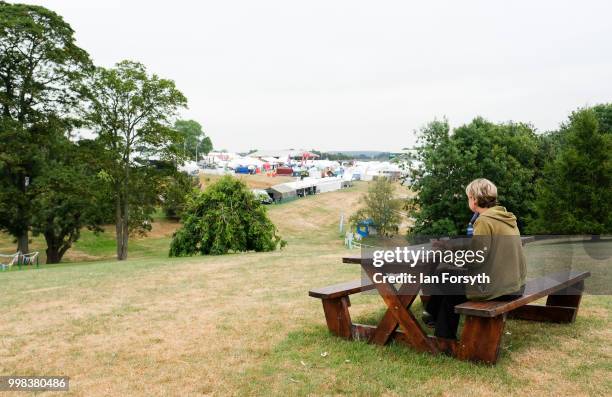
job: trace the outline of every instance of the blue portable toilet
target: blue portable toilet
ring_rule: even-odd
[[[367,220],[359,221],[357,224],[356,229],[356,233],[360,235],[362,237],[368,237],[370,233],[370,227],[374,226],[372,219],[365,219]]]

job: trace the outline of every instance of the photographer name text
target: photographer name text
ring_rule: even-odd
[[[490,277],[485,273],[481,273],[474,275],[457,275],[446,272],[434,275],[428,275],[421,273],[416,274],[410,273],[406,273],[386,274],[378,272],[373,274],[372,281],[377,284],[379,283],[402,284],[406,283],[413,284],[444,284],[448,283],[453,284],[479,285],[488,284],[490,283]]]

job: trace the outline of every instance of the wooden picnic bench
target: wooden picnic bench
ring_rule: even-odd
[[[526,283],[523,296],[511,301],[469,301],[456,306],[455,312],[465,316],[465,323],[459,340],[451,340],[427,335],[409,309],[421,289],[419,284],[404,284],[398,289],[391,283],[371,283],[372,273],[381,271],[373,267],[371,260],[355,257],[344,257],[343,263],[359,263],[371,280],[356,280],[311,290],[308,295],[322,300],[323,308],[328,328],[334,335],[352,340],[364,340],[374,344],[383,345],[395,340],[421,351],[450,354],[458,359],[495,364],[498,358],[506,319],[511,318],[527,320],[566,323],[573,322],[576,317],[584,287],[584,279],[590,276],[589,272],[576,271],[562,272],[531,280]],[[349,295],[377,289],[388,308],[377,326],[352,323],[349,311],[350,303]],[[530,303],[547,296],[546,305],[534,305]]]

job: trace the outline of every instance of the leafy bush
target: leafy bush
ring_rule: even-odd
[[[368,219],[372,220],[377,231],[381,235],[387,237],[397,234],[400,220],[399,211],[401,208],[401,202],[393,199],[394,188],[392,183],[388,179],[380,177],[370,184],[367,194],[363,196],[362,201],[366,205],[351,216],[350,221],[353,226],[357,225],[360,221],[364,221]]]
[[[271,251],[286,244],[277,233],[277,228],[268,218],[265,207],[261,204],[243,182],[230,176],[225,176],[202,192],[191,197],[183,217],[183,226],[174,234],[170,249],[170,256],[189,256],[197,254],[208,255],[218,255],[230,252],[251,251]]]

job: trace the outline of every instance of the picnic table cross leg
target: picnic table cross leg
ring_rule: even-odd
[[[399,323],[393,314],[391,309],[388,308],[378,325],[369,342],[379,345],[384,345],[390,341],[396,330],[399,325]],[[415,299],[419,289],[419,287],[412,286],[404,283],[400,289],[399,294],[402,307],[408,309]],[[413,314],[409,312],[409,314]]]
[[[379,324],[376,332],[382,334],[376,340],[382,340],[385,334],[389,334],[387,338],[391,336],[397,327],[397,323],[402,328],[404,341],[419,351],[426,351],[434,353],[438,352],[436,345],[425,333],[412,314],[404,304],[398,295],[398,290],[391,284],[384,282],[380,283],[375,283],[376,288],[387,306],[388,310],[394,318],[396,323],[387,320],[386,325],[382,320]],[[370,279],[373,280],[374,275],[377,271],[371,264],[363,264],[362,267]],[[410,304],[414,300],[414,296],[406,295],[406,298],[410,299]],[[382,327],[379,332],[378,328]]]

